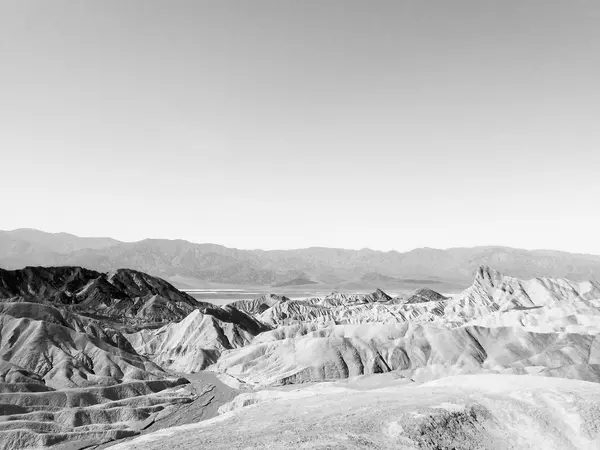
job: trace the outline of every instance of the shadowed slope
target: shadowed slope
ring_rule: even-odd
[[[197,308],[214,306],[211,304],[199,302],[192,297],[176,289],[164,280],[139,272],[127,269],[121,269],[108,275],[78,267],[28,267],[21,270],[8,271],[0,269],[0,301],[17,302],[22,301],[49,304],[70,309],[75,312],[114,319],[118,322],[128,322],[134,324],[175,321],[180,320]]]
[[[159,412],[173,404],[190,401],[191,394],[178,386],[186,384],[187,380],[172,377],[156,364],[137,354],[126,339],[117,331],[105,328],[98,321],[44,304],[21,302],[0,304],[0,441],[4,448],[37,447],[67,441],[99,442],[135,433],[138,426],[156,416]]]

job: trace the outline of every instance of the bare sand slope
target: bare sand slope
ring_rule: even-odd
[[[381,382],[363,380],[347,383],[319,384],[305,388],[242,394],[224,415],[200,423],[161,430],[113,447],[117,450],[137,450],[206,448],[217,449],[284,449],[288,448],[321,449],[544,449],[568,450],[600,448],[600,385],[581,381],[505,375],[467,375],[447,378],[419,385],[392,380],[384,375]]]
[[[257,334],[270,329],[245,313],[229,306],[211,308],[204,311],[195,310],[180,322],[168,324],[160,328],[152,330],[147,329],[124,335],[139,354],[146,356],[162,367],[173,371],[190,373],[202,370],[216,362],[222,352],[226,350],[241,347],[248,344]]]
[[[517,328],[491,328],[475,327],[447,328],[443,326],[389,323],[382,324],[339,325],[322,328],[314,324],[307,324],[283,327],[261,334],[248,346],[223,353],[213,368],[254,385],[275,385],[339,379],[359,375],[398,371],[413,379],[424,380],[459,373],[491,372],[532,373],[549,376],[558,376],[595,381],[600,380],[600,342],[596,336],[585,334],[534,333]]]

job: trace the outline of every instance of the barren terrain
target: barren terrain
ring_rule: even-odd
[[[445,448],[467,449],[540,448],[600,448],[597,420],[600,407],[600,284],[552,277],[524,280],[504,275],[488,266],[479,267],[471,286],[459,293],[445,295],[426,287],[395,296],[378,289],[369,294],[336,292],[320,296],[293,299],[272,293],[219,306],[199,301],[161,280],[139,272],[122,270],[107,275],[79,268],[27,268],[21,271],[0,271],[0,448],[13,449],[54,446],[65,449],[94,448],[184,448],[208,446],[212,448]]]

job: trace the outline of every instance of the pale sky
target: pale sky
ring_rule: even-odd
[[[311,246],[408,250],[413,248],[494,245],[600,253],[600,1],[508,0],[371,1],[285,0],[210,1],[148,0],[0,0],[0,230],[27,227],[128,240],[156,237],[215,243],[241,248],[295,248]]]

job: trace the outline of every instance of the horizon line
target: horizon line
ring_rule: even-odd
[[[425,246],[421,247],[415,247],[409,250],[402,251],[394,249],[388,250],[378,250],[367,247],[357,248],[331,247],[317,245],[304,247],[264,249],[260,248],[251,248],[231,247],[221,244],[209,242],[197,242],[181,238],[163,238],[147,237],[142,239],[131,241],[118,239],[108,236],[82,236],[66,231],[53,232],[42,230],[38,228],[21,227],[10,230],[0,230],[0,232],[4,232],[9,233],[19,231],[30,231],[39,232],[52,235],[67,235],[82,239],[110,239],[122,244],[134,244],[146,241],[181,241],[195,245],[212,245],[234,250],[271,252],[282,251],[294,251],[316,249],[320,249],[350,251],[360,252],[361,251],[369,251],[381,253],[394,253],[405,254],[420,250],[430,250],[447,251],[465,249],[490,249],[497,248],[501,249],[518,250],[530,252],[552,252],[570,254],[575,255],[600,256],[600,254],[592,253],[576,252],[545,248],[537,248],[529,249],[521,247],[514,247],[509,245],[495,244],[468,246],[457,246],[441,248]]]

